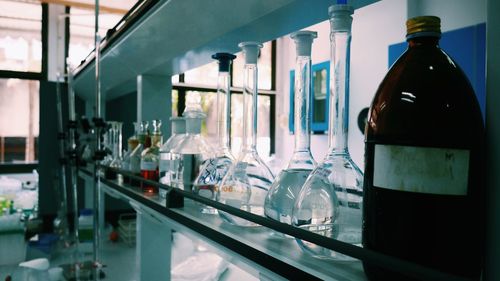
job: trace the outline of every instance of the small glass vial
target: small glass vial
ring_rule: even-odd
[[[230,80],[231,82],[230,68],[232,61],[237,56],[227,53],[215,53],[212,58],[218,60],[219,66],[216,106],[217,118],[217,141],[215,149],[215,157],[205,162],[195,182],[194,191],[199,195],[216,201],[216,190],[220,185],[229,168],[234,163],[234,157],[230,150],[230,101],[231,97],[230,90]],[[213,214],[217,213],[217,209],[207,206],[203,206],[201,212]]]
[[[177,147],[180,143],[184,136],[186,131],[185,120],[183,117],[170,117],[171,125],[171,135],[169,139],[160,147],[160,151],[159,178],[160,176],[159,182],[166,185],[171,185],[171,179],[173,171],[172,166],[172,150]],[[159,193],[161,198],[165,198],[166,191],[160,188]]]
[[[329,131],[329,150],[326,156],[311,173],[301,190],[295,203],[292,218],[293,225],[318,234],[345,242],[361,246],[361,237],[363,181],[363,175],[361,171],[351,158],[348,149],[348,119],[349,97],[349,61],[353,7],[343,4],[337,4],[329,8],[331,28],[331,67]],[[302,240],[297,240],[302,249],[316,257],[343,260],[348,260],[352,258]]]
[[[310,31],[300,31],[290,35],[296,44],[296,55],[294,105],[295,135],[295,146],[293,154],[286,168],[277,177],[270,189],[266,197],[265,204],[265,213],[266,217],[288,224],[292,224],[292,212],[295,201],[304,183],[316,164],[311,154],[310,147],[310,124],[309,115],[311,88],[311,49],[313,40],[317,37],[317,33]]]
[[[244,73],[243,98],[243,136],[241,148],[235,164],[231,166],[227,174],[222,181],[220,188],[217,189],[217,201],[248,212],[259,215],[264,216],[264,204],[265,198],[274,178],[270,170],[258,154],[256,149],[257,135],[257,100],[258,96],[257,79],[257,60],[259,52],[262,47],[262,43],[252,42],[244,42],[239,44],[245,58]],[[247,227],[254,227],[259,225],[243,219],[229,214],[225,212],[219,211],[219,214],[223,220],[235,225]]]
[[[141,155],[141,176],[145,179],[155,181],[159,181],[159,151],[162,140],[161,125],[161,120],[152,120],[153,131],[151,135],[147,135],[145,140],[144,149]],[[141,184],[143,192],[149,195],[153,195],[158,193],[158,187],[154,186],[144,183]]]

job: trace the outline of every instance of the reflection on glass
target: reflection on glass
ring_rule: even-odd
[[[264,43],[259,55],[258,62],[259,67],[258,76],[258,89],[265,89],[270,90],[272,85],[271,86],[272,72],[272,42],[270,41],[265,43]],[[236,54],[237,58],[234,60],[233,67],[233,87],[243,87],[243,72],[244,60],[241,52]]]
[[[37,81],[14,79],[0,79],[0,163],[7,162],[31,162],[36,160],[35,148],[36,140],[39,134],[39,82]]]
[[[40,3],[30,3],[11,1],[0,1],[0,69],[5,70],[29,72],[41,72],[41,59],[42,55],[41,30],[42,9]]]
[[[326,108],[327,102],[326,104],[327,88],[327,69],[320,69],[313,72],[313,79],[314,83],[313,87],[314,91],[313,108],[314,108],[313,113],[313,123],[321,123],[326,122]]]

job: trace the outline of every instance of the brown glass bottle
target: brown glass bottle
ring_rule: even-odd
[[[439,47],[440,21],[438,17],[418,17],[408,21],[408,49],[391,68],[379,87],[372,103],[366,129],[365,154],[363,224],[363,247],[456,275],[479,279],[483,259],[484,223],[483,175],[484,167],[483,154],[484,126],[479,106],[470,83],[458,65]],[[364,263],[365,271],[370,280],[417,280]]]

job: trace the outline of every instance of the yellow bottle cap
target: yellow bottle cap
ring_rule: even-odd
[[[406,24],[407,28],[407,37],[412,37],[417,33],[421,33],[429,35],[440,36],[441,32],[441,21],[439,17],[433,16],[419,16],[407,20]]]

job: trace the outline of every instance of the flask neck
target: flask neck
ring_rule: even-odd
[[[218,76],[217,95],[216,99],[217,121],[217,133],[218,143],[219,149],[224,150],[229,149],[230,137],[230,97],[230,76],[229,72],[220,71]]]
[[[249,150],[256,151],[257,129],[257,64],[245,64],[244,69],[243,97],[243,131],[242,150]]]
[[[311,56],[297,56],[296,60],[294,94],[294,108],[295,140],[295,144],[294,153],[306,153],[310,151],[310,105],[311,85],[310,83],[311,79]]]
[[[329,119],[329,143],[330,151],[337,153],[348,154],[348,139],[349,93],[350,49],[351,34],[350,29],[341,31],[332,31],[330,36],[331,44],[330,82]]]

